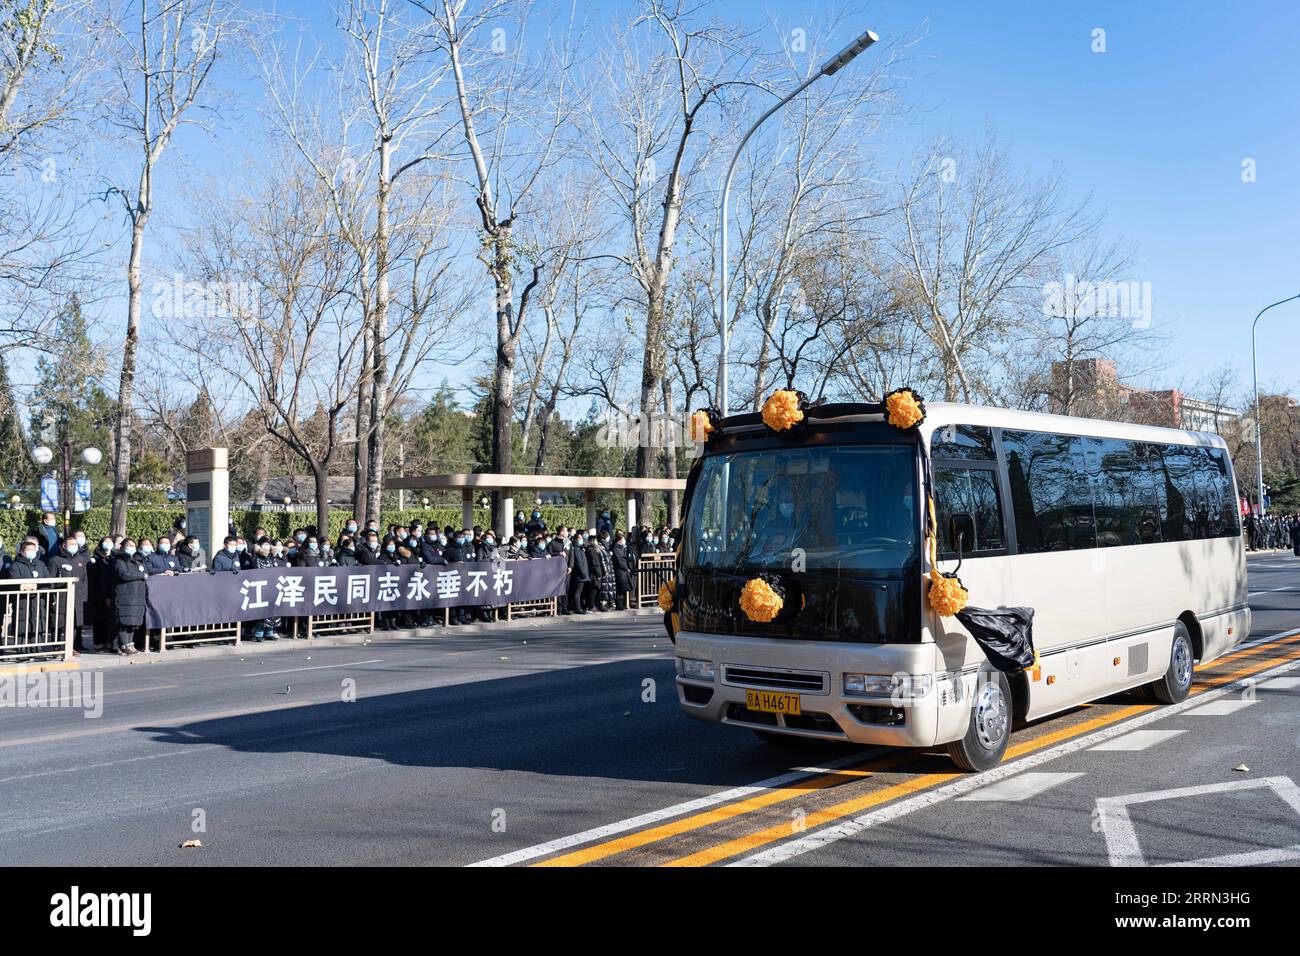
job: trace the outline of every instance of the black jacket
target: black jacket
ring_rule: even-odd
[[[584,582],[589,581],[591,577],[591,570],[586,546],[574,545],[570,551],[570,580]]]
[[[114,606],[119,627],[140,627],[144,624],[147,599],[146,582],[148,576],[143,557],[138,553],[129,557],[124,553],[119,553],[113,558],[112,573]]]
[[[631,591],[632,587],[632,581],[635,574],[635,553],[630,551],[625,543],[614,543],[612,550],[612,560],[615,576],[617,589],[621,592]]]
[[[13,560],[9,567],[5,572],[5,578],[11,580],[24,580],[36,578],[47,578],[52,576],[46,564],[38,556],[30,561],[20,552]]]

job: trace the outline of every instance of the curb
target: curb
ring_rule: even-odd
[[[170,648],[165,652],[148,651],[127,658],[116,654],[87,652],[78,661],[70,662],[72,667],[105,668],[141,666],[276,653],[313,648],[363,646],[389,641],[426,641],[447,635],[490,633],[552,627],[562,622],[581,625],[603,621],[616,621],[647,617],[660,617],[663,613],[654,608],[634,609],[583,616],[551,615],[496,622],[388,631],[376,631],[367,634],[333,635],[310,640],[287,638],[260,644],[244,641],[237,645],[197,646]],[[63,667],[62,663],[48,667]]]
[[[26,674],[76,670],[80,669],[80,660],[75,659],[70,661],[38,662],[26,664],[17,664],[0,666],[0,676],[8,676],[22,673]]]

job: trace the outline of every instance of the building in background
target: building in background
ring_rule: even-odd
[[[1120,382],[1115,362],[1105,359],[1086,359],[1070,362],[1052,362],[1049,408],[1054,413],[1133,421],[1142,424],[1218,433],[1235,428],[1240,420],[1240,413],[1233,408],[1194,398],[1176,389],[1156,390],[1133,387]]]

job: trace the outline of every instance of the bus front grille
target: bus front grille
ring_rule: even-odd
[[[807,693],[821,694],[826,692],[827,677],[824,673],[794,671],[747,666],[723,665],[723,682],[729,685],[767,689],[776,689]]]

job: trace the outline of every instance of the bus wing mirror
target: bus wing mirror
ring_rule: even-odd
[[[972,545],[975,539],[975,524],[973,516],[968,513],[955,513],[949,517],[949,537],[957,553],[959,561],[966,548]]]

